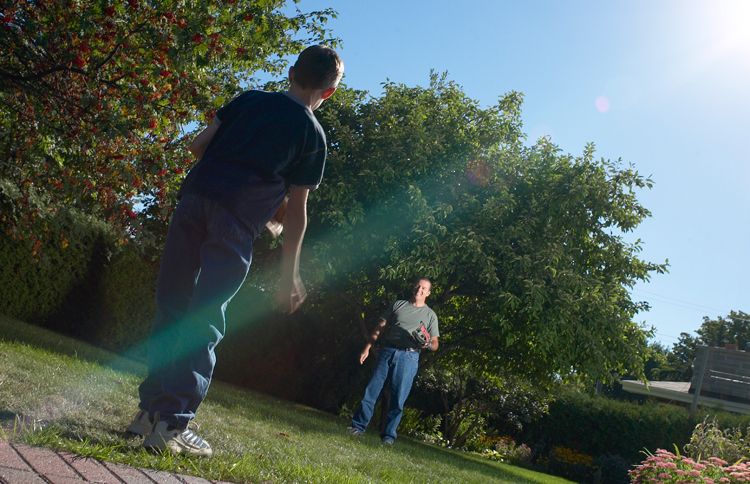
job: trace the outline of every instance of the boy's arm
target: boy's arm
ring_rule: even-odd
[[[377,340],[380,334],[385,327],[387,323],[386,319],[381,318],[376,325],[372,332],[370,336],[370,340],[366,344],[360,355],[359,361],[362,365],[366,359],[369,355],[369,352],[372,346]]]
[[[297,310],[306,297],[306,291],[299,274],[299,258],[307,222],[306,205],[309,192],[309,188],[297,186],[289,186],[289,197],[284,218],[284,238],[282,247],[281,280],[277,300],[282,311],[289,314]]]
[[[197,159],[201,159],[206,149],[210,143],[218,129],[221,123],[218,117],[214,117],[213,121],[202,131],[197,135],[188,148],[188,149]]]

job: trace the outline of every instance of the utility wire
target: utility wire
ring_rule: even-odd
[[[689,302],[679,299],[666,296],[642,289],[633,289],[634,292],[647,294],[663,303],[686,309],[701,310],[706,310],[721,314],[723,311],[716,308],[699,304]],[[750,323],[750,319],[742,318],[734,316],[726,316],[732,319]]]

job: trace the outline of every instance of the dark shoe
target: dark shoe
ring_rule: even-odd
[[[360,430],[355,427],[351,426],[350,426],[348,427],[347,428],[347,432],[352,435],[355,436],[359,437],[364,435],[364,431]]]

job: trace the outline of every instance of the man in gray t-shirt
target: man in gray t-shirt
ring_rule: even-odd
[[[386,425],[382,440],[384,444],[393,444],[397,435],[396,430],[402,417],[404,404],[408,396],[418,368],[419,354],[421,350],[437,351],[439,334],[438,319],[435,313],[425,302],[431,291],[431,280],[421,277],[414,286],[411,301],[400,300],[395,302],[379,321],[372,333],[360,356],[360,364],[364,363],[374,342],[378,340],[381,332],[385,331],[381,340],[383,347],[380,351],[378,363],[360,404],[352,419],[351,425],[348,429],[354,436],[363,434],[372,417],[376,401],[386,381],[390,380],[391,397],[386,418]]]

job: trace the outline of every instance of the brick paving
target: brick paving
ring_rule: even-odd
[[[210,481],[197,477],[152,470],[135,468],[108,462],[101,462],[94,459],[81,457],[65,452],[58,452],[51,449],[32,447],[0,440],[0,484],[75,484],[85,482],[108,484],[184,484],[203,483],[228,484],[215,481]]]

